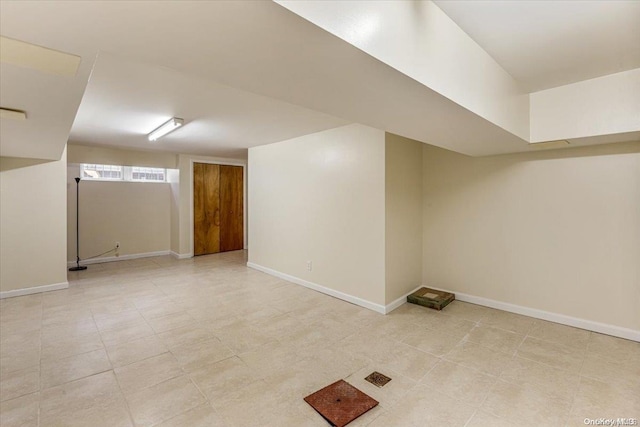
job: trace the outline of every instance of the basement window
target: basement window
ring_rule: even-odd
[[[82,179],[88,180],[109,181],[142,182],[166,182],[166,169],[162,168],[157,168],[134,166],[106,165],[93,164],[80,164],[80,170]]]
[[[131,169],[131,181],[159,182],[166,182],[166,169],[161,168],[140,167],[134,166],[129,169]]]
[[[93,180],[123,180],[123,167],[115,165],[86,164],[85,164],[81,164],[81,175],[82,179]]]

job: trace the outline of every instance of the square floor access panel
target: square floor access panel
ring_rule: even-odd
[[[340,380],[304,398],[315,410],[334,426],[339,427],[343,427],[361,415],[378,405],[380,403],[343,380]]]

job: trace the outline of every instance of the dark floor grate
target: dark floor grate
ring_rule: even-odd
[[[322,416],[333,425],[337,427],[343,427],[361,415],[378,405],[378,402],[343,380],[340,380],[304,398],[305,401],[309,404]]]
[[[380,373],[376,371],[375,371],[365,378],[365,380],[378,387],[382,387],[388,383],[392,379]]]

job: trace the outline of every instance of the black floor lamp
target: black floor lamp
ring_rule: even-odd
[[[76,266],[69,268],[69,271],[77,271],[86,270],[88,266],[80,266],[79,261],[80,263],[79,252],[79,183],[81,179],[80,177],[75,177],[76,185],[76,259]]]

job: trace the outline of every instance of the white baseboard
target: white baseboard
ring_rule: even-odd
[[[387,313],[386,312],[385,306],[378,304],[329,288],[317,284],[312,282],[271,269],[251,262],[247,262],[247,266],[257,270],[282,279],[308,288],[346,301],[354,304],[377,312],[383,314]]]
[[[421,284],[414,289],[405,294],[399,298],[390,303],[385,306],[385,313],[383,314],[387,314],[394,310],[402,305],[407,302],[407,296],[415,292],[423,286]]]
[[[640,331],[598,322],[546,311],[490,299],[433,287],[431,288],[448,292],[454,293],[457,300],[522,315],[591,331],[635,341],[640,342]]]
[[[190,253],[184,254],[182,254],[172,251],[170,251],[170,253],[174,258],[179,259],[184,259],[191,258],[194,256]]]
[[[167,250],[163,250],[165,251],[160,251],[125,255],[95,258],[87,260],[80,260],[80,265],[87,265],[101,263],[112,262],[135,259],[151,257],[169,255],[171,251]],[[72,267],[76,265],[76,261],[68,261],[68,267]]]
[[[0,292],[0,299],[8,298],[27,295],[45,292],[57,290],[66,289],[70,286],[68,282],[63,282],[61,283],[52,284],[33,287]]]
[[[604,334],[640,342],[640,331],[617,326],[555,313],[476,296],[430,286],[431,288],[455,294],[457,300],[522,315]],[[387,314],[404,304],[407,296],[419,289],[422,285],[384,306],[301,279],[248,261],[247,266],[290,282],[297,284],[372,310],[382,314]]]

